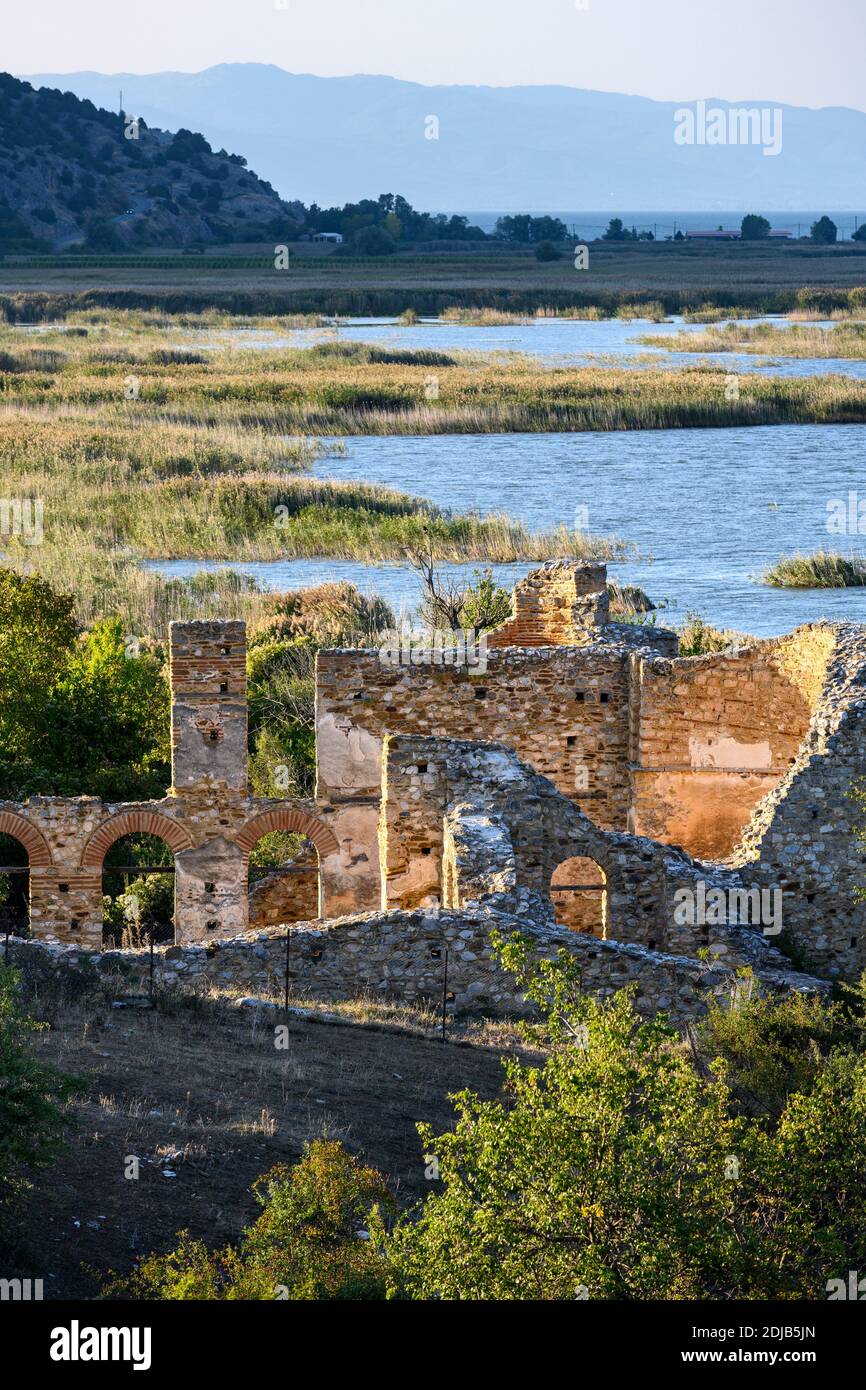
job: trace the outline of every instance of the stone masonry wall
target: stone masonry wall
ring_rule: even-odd
[[[866,904],[858,894],[866,884],[866,844],[857,833],[866,827],[866,813],[852,795],[857,787],[866,787],[866,631],[861,624],[840,625],[822,696],[803,746],[784,779],[760,804],[731,861],[745,882],[782,888],[784,925],[812,970],[825,975],[856,980],[866,967]]]
[[[650,1015],[663,1008],[676,1023],[703,1015],[710,999],[729,1000],[737,986],[737,972],[726,964],[652,953],[639,946],[600,941],[561,929],[535,928],[523,918],[496,912],[420,911],[369,915],[289,929],[290,1003],[369,997],[437,1007],[445,987],[449,1013],[481,1011],[496,1015],[526,1014],[531,1011],[513,981],[495,961],[489,934],[494,927],[507,937],[515,930],[534,939],[538,956],[551,956],[564,947],[580,961],[584,989],[602,998],[628,985],[635,986],[637,1010]],[[154,955],[155,988],[194,993],[235,993],[281,1000],[285,986],[286,930],[261,932],[204,944],[156,948]],[[150,959],[146,951],[85,952],[73,947],[12,940],[10,960],[25,972],[47,968],[61,976],[64,971],[86,972],[113,998],[147,992]],[[765,970],[755,976],[759,988],[771,993],[826,992],[826,984],[791,971]]]
[[[554,648],[539,650],[510,649],[488,652],[487,669],[482,675],[448,667],[403,667],[383,663],[376,652],[336,650],[319,652],[317,670],[317,723],[318,795],[332,804],[356,796],[378,797],[382,770],[382,744],[388,732],[507,742],[519,756],[587,810],[599,825],[624,828],[630,802],[628,755],[629,692],[626,654],[612,647],[588,649]]]
[[[817,682],[803,680],[807,663],[822,677],[832,645],[832,634],[806,629],[784,642],[763,642],[735,652],[688,659],[641,662],[639,674],[639,713],[631,758],[633,766],[633,805],[630,827],[639,834],[680,844],[702,858],[724,858],[733,850],[759,800],[776,786],[796,757],[811,720]]]
[[[546,779],[535,774],[503,745],[401,736],[386,740],[380,827],[384,907],[406,911],[443,906],[464,909],[521,899],[520,911],[552,926],[551,882],[560,864],[578,856],[596,863],[605,878],[605,939],[643,945],[647,950],[692,957],[702,948],[729,963],[783,971],[791,965],[733,896],[733,909],[718,922],[711,917],[686,919],[676,909],[684,891],[695,901],[714,888],[728,895],[747,892],[745,880],[732,868],[700,863],[678,849],[626,833],[601,830]]]

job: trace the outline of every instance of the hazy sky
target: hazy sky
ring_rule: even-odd
[[[268,61],[291,71],[331,75],[378,72],[425,83],[528,84],[553,83],[687,101],[701,96],[771,99],[812,106],[845,105],[866,109],[866,0],[137,0],[39,0],[38,4],[16,5],[6,0],[0,64],[15,74],[82,70],[148,72],[170,69],[196,71],[219,62]]]

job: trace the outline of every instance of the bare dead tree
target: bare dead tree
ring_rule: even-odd
[[[424,544],[405,548],[404,555],[409,565],[421,580],[424,592],[421,608],[423,619],[433,629],[458,630],[462,627],[461,618],[466,600],[466,588],[441,576],[437,571],[432,539],[428,531]]]

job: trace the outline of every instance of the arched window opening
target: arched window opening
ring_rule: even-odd
[[[160,837],[150,833],[134,832],[119,837],[108,849],[102,866],[103,926],[107,944],[132,948],[148,944],[152,938],[157,943],[173,942],[175,934],[175,865],[173,849]]]
[[[590,933],[601,938],[607,935],[607,891],[605,874],[597,862],[587,857],[575,856],[560,863],[554,871],[551,880],[551,896],[557,923],[579,933]]]
[[[24,845],[15,837],[5,833],[0,835],[0,933],[21,936],[29,936],[29,882],[30,878],[28,853]]]
[[[320,914],[320,859],[316,847],[310,839],[294,831],[274,830],[261,836],[249,851],[249,927],[258,929],[295,922],[317,920]]]

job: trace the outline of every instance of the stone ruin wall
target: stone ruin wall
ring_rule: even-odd
[[[175,852],[178,940],[221,939],[301,913],[329,918],[374,911],[466,910],[467,903],[515,891],[531,894],[528,916],[551,927],[552,901],[560,924],[656,952],[690,957],[707,944],[730,951],[732,940],[673,924],[672,895],[681,884],[783,885],[786,926],[817,970],[851,977],[866,965],[865,911],[853,892],[865,877],[850,788],[866,771],[863,719],[866,631],[857,625],[813,624],[785,638],[706,657],[674,658],[672,633],[608,622],[604,567],[545,566],[517,587],[512,619],[491,636],[486,671],[388,664],[376,651],[322,651],[317,674],[317,790],[313,802],[264,801],[247,795],[245,627],[237,622],[172,624],[173,791],[160,802],[108,806],[93,798],[34,798],[23,806],[0,802],[0,831],[16,836],[29,852],[33,932],[96,947],[102,938],[101,872],[104,855],[119,835],[141,830],[162,836]],[[247,857],[260,834],[292,829],[314,845],[321,870],[248,890]],[[590,895],[566,891],[589,870],[600,884]],[[500,645],[518,636],[525,646]]]
[[[380,845],[386,909],[409,911],[436,906],[464,910],[495,901],[517,902],[527,921],[553,923],[549,886],[555,866],[577,855],[594,860],[604,875],[607,939],[640,944],[648,950],[692,957],[702,949],[740,964],[782,969],[789,964],[760,932],[743,926],[678,923],[675,913],[676,895],[681,888],[696,892],[698,886],[745,890],[747,885],[735,870],[694,860],[682,850],[630,834],[600,829],[573,803],[501,745],[396,735],[386,740],[380,823]]]
[[[681,845],[703,859],[724,859],[732,852],[760,800],[778,785],[796,758],[807,730],[833,643],[832,634],[808,628],[783,642],[762,642],[732,653],[667,661],[636,661],[634,684],[636,715],[631,755],[633,796],[629,824],[635,833]]]
[[[103,936],[102,875],[106,852],[124,835],[144,833],[161,837],[174,853],[176,931],[180,942],[230,935],[246,930],[249,922],[248,855],[260,837],[277,829],[304,835],[316,849],[321,865],[322,893],[340,908],[348,894],[343,851],[329,822],[330,808],[315,803],[250,797],[248,783],[245,625],[239,621],[172,623],[170,632],[172,712],[172,790],[162,801],[109,804],[94,798],[35,797],[23,804],[0,802],[0,832],[16,837],[29,853],[31,929],[35,934],[99,947]]]
[[[373,651],[327,651],[319,654],[317,682],[318,795],[332,803],[354,804],[367,845],[375,832],[384,740],[389,733],[502,742],[574,802],[602,829],[628,830],[644,838],[679,846],[700,859],[720,862],[733,854],[758,805],[781,784],[797,757],[822,692],[836,637],[833,627],[817,623],[787,637],[701,658],[672,657],[673,635],[645,626],[608,623],[604,567],[544,566],[516,587],[512,619],[489,636],[486,671],[431,665],[394,665]],[[593,876],[592,864],[562,864],[553,871],[558,920],[574,929],[603,931],[604,895],[556,890],[556,882],[572,885]],[[422,877],[430,868],[419,863],[412,871]],[[519,637],[524,647],[500,645]],[[377,856],[368,855],[373,878]]]
[[[338,921],[323,927],[306,924],[289,928],[290,1008],[309,1002],[367,997],[377,1001],[394,1001],[439,1010],[445,992],[447,1014],[527,1015],[532,1012],[515,983],[497,964],[490,942],[491,927],[507,936],[527,923],[505,912],[413,912],[376,913]],[[734,966],[650,952],[641,947],[576,935],[562,928],[537,934],[537,955],[549,957],[566,948],[580,963],[584,988],[602,999],[627,986],[633,986],[637,1011],[649,1016],[663,1008],[677,1024],[703,1015],[711,1001],[729,1001],[741,984]],[[270,1000],[273,1022],[281,1022],[286,970],[286,928],[205,943],[155,948],[155,988],[199,995],[231,995],[259,1008]],[[87,983],[115,1001],[148,995],[150,954],[142,950],[90,952],[68,945],[12,940],[9,960],[33,979],[62,978],[74,971],[76,991]],[[764,971],[760,986],[776,995],[793,992],[826,993],[826,983],[787,971]]]
[[[705,871],[684,853],[622,833],[599,830],[573,803],[501,745],[397,735],[386,740],[380,834],[384,878],[394,909],[327,922],[263,931],[232,938],[158,949],[154,953],[155,988],[236,996],[278,1022],[286,984],[294,1007],[309,1001],[367,996],[438,1008],[443,1000],[449,1014],[480,1010],[497,1015],[532,1012],[514,981],[499,965],[490,939],[493,929],[505,938],[518,931],[530,941],[537,957],[550,957],[564,948],[579,962],[583,987],[602,999],[627,985],[634,989],[637,1009],[649,1015],[663,1009],[677,1024],[702,1015],[712,1000],[729,1001],[745,988],[780,994],[796,991],[827,993],[828,983],[795,972],[785,958],[751,928],[733,926],[711,933],[706,960],[695,954],[705,939],[699,928],[670,928],[670,894]],[[614,931],[628,940],[601,940],[556,926],[545,887],[554,861],[575,848],[604,863]],[[68,970],[115,999],[147,992],[150,960],[145,951],[88,952],[76,947],[14,942],[11,958],[29,972],[62,974]],[[411,899],[426,890],[437,905],[413,906]],[[411,872],[416,861],[423,864],[428,877],[420,883]],[[731,871],[715,870],[716,882],[734,880]],[[743,982],[742,967],[752,971],[751,983]]]
[[[851,794],[856,786],[866,787],[866,630],[859,624],[838,625],[824,690],[806,738],[784,780],[763,800],[730,861],[746,882],[782,886],[785,924],[806,968],[824,975],[854,980],[866,969],[866,904],[860,894],[866,886],[866,843],[859,834],[866,826],[866,813]]]

